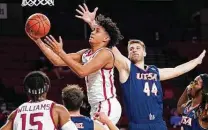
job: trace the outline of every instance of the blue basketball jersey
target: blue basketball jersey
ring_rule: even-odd
[[[91,119],[85,116],[75,116],[73,117],[72,115],[71,119],[75,124],[78,129],[79,130],[94,130],[94,121]]]
[[[202,128],[199,124],[198,120],[197,111],[199,110],[199,106],[196,107],[192,109],[190,109],[191,105],[191,103],[192,102],[188,103],[183,112],[182,117],[181,123],[184,129],[185,130],[206,130]]]
[[[163,121],[163,116],[162,118],[163,110],[163,94],[159,75],[158,68],[154,66],[147,66],[145,70],[143,70],[138,67],[132,63],[131,62],[130,73],[128,79],[125,83],[121,84],[122,88],[124,102],[124,106],[126,111],[127,116],[130,122],[132,122],[138,124],[142,123],[146,121]]]

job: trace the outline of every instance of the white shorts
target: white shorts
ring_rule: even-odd
[[[108,114],[109,119],[114,123],[112,124],[117,124],[121,116],[121,106],[117,99],[114,97],[115,98],[111,98],[107,100],[100,102],[97,104],[95,104],[91,105],[91,111],[90,113],[92,120],[95,112],[104,112],[107,116]]]

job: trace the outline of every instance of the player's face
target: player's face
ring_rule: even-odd
[[[193,98],[197,96],[198,92],[199,93],[202,88],[202,79],[199,77],[201,76],[197,76],[194,80],[195,81],[192,81],[188,87],[187,92],[187,94]]]
[[[146,56],[146,52],[144,48],[141,44],[136,43],[133,43],[129,46],[128,50],[129,54],[129,58],[132,62],[136,63],[142,61],[144,61],[144,57]]]
[[[96,26],[93,31],[92,31],[89,39],[89,43],[92,44],[99,44],[103,42],[106,42],[108,39],[109,38],[107,33],[103,27],[101,26]]]

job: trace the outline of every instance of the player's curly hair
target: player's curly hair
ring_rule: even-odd
[[[73,85],[75,84],[71,85],[67,85],[62,91],[62,99],[65,106],[69,111],[79,110],[83,102],[84,96],[84,94],[81,88],[77,85]]]
[[[205,108],[205,106],[208,102],[208,74],[201,74],[199,75],[202,80],[202,103],[201,104],[202,108]]]
[[[39,71],[33,71],[29,73],[25,76],[23,83],[24,85],[24,90],[28,95],[30,97],[32,101],[38,101],[39,99],[42,95],[42,94],[47,93],[50,87],[51,86],[49,77],[43,72]]]
[[[119,41],[123,39],[123,36],[122,36],[120,31],[118,27],[117,28],[116,23],[113,22],[109,17],[105,17],[104,15],[99,14],[96,18],[96,23],[104,28],[109,35],[110,36],[110,40],[107,46],[108,47],[112,47],[119,43]]]

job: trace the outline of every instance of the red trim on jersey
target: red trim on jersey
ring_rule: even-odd
[[[111,86],[111,92],[113,98],[114,96],[113,89],[114,87],[112,79],[112,73],[111,75],[112,68],[109,72],[110,76],[109,78]]]
[[[110,99],[107,100],[108,104],[108,116],[110,116],[111,110],[111,106]]]
[[[102,68],[101,70],[103,82],[103,92],[105,100],[107,99],[106,88],[105,78],[104,71]]]
[[[99,102],[98,109],[97,113],[98,112],[102,111],[101,110],[101,102]]]
[[[89,56],[93,54],[91,49],[87,52],[86,56]]]
[[[17,108],[14,113],[14,119],[12,121],[12,129],[13,127],[14,121],[16,117],[18,109],[19,108]]]
[[[52,111],[55,104],[54,101],[51,105],[50,112],[50,116],[54,125],[54,130],[58,129],[57,128],[56,124],[55,126],[55,120],[54,122]]]
[[[105,70],[110,70],[114,68],[115,67],[110,67],[112,68],[102,68]]]

